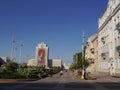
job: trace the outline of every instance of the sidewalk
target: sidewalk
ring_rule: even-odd
[[[91,73],[90,75],[97,78],[98,79],[105,79],[110,81],[119,82],[120,82],[120,77],[114,76],[110,76],[109,74],[105,73],[97,72],[93,72],[95,73]]]
[[[11,79],[0,79],[0,83],[20,83],[25,82],[23,80]]]

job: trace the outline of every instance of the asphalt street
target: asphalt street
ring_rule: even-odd
[[[112,79],[108,77],[104,77],[104,76],[99,78],[96,80],[84,80],[76,79],[76,78],[72,76],[70,72],[65,72],[63,77],[59,77],[59,75],[57,74],[52,77],[53,78],[49,77],[39,80],[35,81],[24,82],[20,82],[6,83],[0,83],[0,90],[120,90],[120,83],[119,81],[115,81]]]

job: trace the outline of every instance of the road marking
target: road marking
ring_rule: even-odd
[[[52,89],[53,90],[64,90],[65,86],[66,78],[66,76],[62,77],[61,79],[57,85],[57,86]]]

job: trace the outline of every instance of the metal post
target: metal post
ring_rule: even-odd
[[[83,67],[82,74],[82,79],[86,78],[84,76],[85,72],[84,61],[84,39],[85,37],[83,32],[82,39],[82,69]]]

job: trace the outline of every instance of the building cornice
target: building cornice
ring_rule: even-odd
[[[117,7],[116,7],[112,13],[112,14],[109,15],[105,21],[99,29],[98,27],[98,33],[102,30],[111,19],[120,9],[120,2]]]

